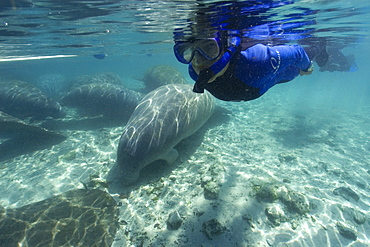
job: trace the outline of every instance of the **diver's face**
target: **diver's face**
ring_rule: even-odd
[[[192,60],[191,61],[193,67],[198,69],[200,70],[208,68],[214,64],[217,60],[209,60],[205,58],[202,54],[196,51],[195,52],[195,53]]]
[[[220,38],[203,38],[201,39],[191,38],[185,41],[178,41],[175,43],[174,50],[175,55],[178,60],[179,61],[186,64],[192,63],[193,67],[204,68],[210,67],[213,64],[220,58],[222,51],[222,44]]]

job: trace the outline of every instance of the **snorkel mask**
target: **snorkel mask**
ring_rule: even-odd
[[[220,37],[200,39],[190,39],[183,41],[176,41],[174,48],[174,52],[177,59],[180,63],[190,64],[196,52],[200,54],[206,59],[210,61],[217,60],[215,63],[208,68],[201,70],[194,86],[193,91],[197,93],[203,93],[205,88],[205,84],[215,75],[219,73],[228,64],[232,57],[239,48],[240,46],[240,37],[239,32],[235,31],[229,31],[227,35],[223,40],[227,40],[226,44],[223,43]],[[190,65],[188,70],[193,70],[192,66]],[[194,73],[194,71],[190,71],[190,73]],[[221,55],[224,50],[224,53],[221,57]]]
[[[177,41],[174,47],[174,52],[176,57],[178,61],[185,64],[190,64],[193,59],[196,53],[198,53],[203,56],[206,60],[212,61],[218,59],[222,51],[222,45],[219,37],[214,38],[210,38],[198,39],[192,37],[185,41]]]

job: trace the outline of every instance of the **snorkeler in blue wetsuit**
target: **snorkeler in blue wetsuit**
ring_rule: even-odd
[[[307,75],[312,73],[313,67],[311,59],[302,47],[298,45],[290,45],[268,46],[261,44],[256,44],[242,51],[241,38],[237,35],[229,35],[226,37],[219,37],[199,39],[175,40],[174,52],[177,59],[181,62],[189,65],[189,74],[196,82],[193,91],[201,94],[205,89],[217,98],[226,101],[246,101],[255,99],[261,96],[270,88],[276,84],[286,82],[292,80],[299,75]]]
[[[196,81],[193,91],[201,94],[205,89],[217,98],[226,101],[246,101],[256,99],[265,93],[276,84],[291,81],[299,75],[310,75],[313,70],[313,61],[317,64],[321,71],[353,71],[357,69],[354,62],[354,58],[344,56],[340,50],[344,46],[340,46],[334,50],[329,49],[334,44],[332,39],[315,35],[312,26],[316,25],[315,15],[316,11],[305,9],[293,15],[287,15],[281,19],[272,18],[280,7],[293,4],[295,1],[261,0],[250,0],[246,1],[224,1],[212,3],[197,1],[197,6],[194,10],[194,14],[189,18],[190,22],[184,27],[174,29],[174,53],[178,61],[185,64],[189,64],[189,73],[192,79]],[[287,45],[296,41],[297,45]],[[269,20],[270,16],[273,20]]]

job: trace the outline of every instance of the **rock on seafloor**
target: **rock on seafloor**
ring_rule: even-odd
[[[357,236],[353,229],[350,228],[341,223],[338,222],[336,225],[337,228],[339,232],[342,236],[346,238],[354,241],[357,240]]]
[[[220,235],[224,233],[226,229],[217,219],[211,219],[211,220],[204,222],[202,226],[202,231],[206,236],[209,239],[213,239],[215,236]]]
[[[176,210],[169,214],[169,216],[167,220],[168,229],[173,230],[177,230],[181,225],[183,221],[183,220],[178,211]]]
[[[342,197],[348,201],[350,201],[352,198],[355,201],[359,201],[360,198],[359,197],[351,188],[347,187],[339,187],[333,190],[333,192],[334,195],[337,195]]]

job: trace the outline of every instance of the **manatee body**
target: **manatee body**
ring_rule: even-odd
[[[29,124],[19,119],[0,111],[0,138],[5,138],[0,144],[0,162],[23,154],[38,150],[45,149],[64,141],[66,137],[62,135],[57,133],[38,126]]]
[[[85,114],[90,115],[102,115],[114,118],[118,118],[129,117],[142,98],[142,95],[123,86],[109,83],[92,83],[88,84],[82,85],[73,89],[64,96],[61,100],[62,105],[74,107],[84,111]]]
[[[214,98],[207,92],[201,94],[193,93],[191,85],[185,84],[169,84],[158,88],[145,96],[136,108],[128,122],[120,139],[117,154],[117,161],[115,174],[118,175],[123,184],[130,184],[136,181],[142,168],[157,160],[164,160],[172,164],[178,156],[178,152],[173,148],[182,140],[196,132],[211,116],[214,110],[215,104]]]
[[[59,118],[65,115],[59,103],[47,96],[39,89],[35,86],[29,83],[21,81],[11,80],[9,81],[0,81],[0,110],[8,114],[18,118],[23,119],[28,117],[32,117],[36,119],[43,119],[47,117]]]
[[[67,86],[66,80],[64,76],[60,74],[45,74],[41,76],[40,76],[36,82],[35,81],[35,86],[48,96],[54,99],[60,99],[60,97],[66,93],[68,85]]]
[[[122,85],[122,81],[120,77],[114,73],[110,72],[102,72],[104,73],[100,73],[91,75],[81,75],[77,77],[72,80],[69,86],[69,92],[73,89],[86,84],[97,83],[107,83],[119,85]]]
[[[145,74],[143,79],[142,79],[145,84],[145,93],[147,93],[161,86],[171,84],[185,84],[187,83],[182,73],[175,68],[171,66],[167,65],[158,65],[148,69]]]

